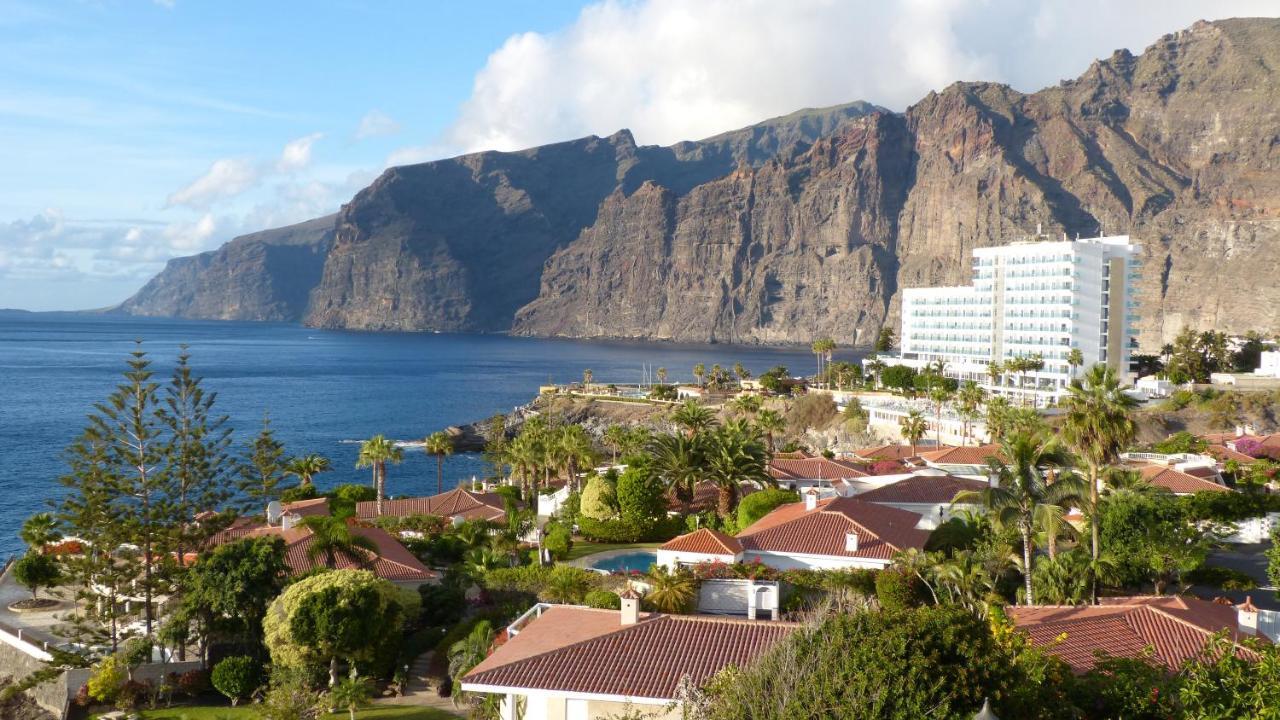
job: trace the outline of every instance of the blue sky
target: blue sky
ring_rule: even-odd
[[[511,149],[630,126],[643,144],[701,137],[801,108],[865,99],[899,110],[928,91],[961,79],[1001,80],[1027,92],[1083,72],[1091,60],[1124,46],[1136,51],[1201,17],[1278,14],[1275,0],[1226,0],[1209,7],[1191,0],[1125,3],[1090,0],[892,0],[872,4],[831,0],[638,0],[494,2],[278,2],[107,0],[0,1],[0,307],[75,309],[111,305],[130,295],[169,258],[210,249],[239,234],[330,213],[389,165],[423,161],[479,149]]]

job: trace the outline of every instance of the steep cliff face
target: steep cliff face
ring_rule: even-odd
[[[1273,325],[1280,316],[1280,286],[1270,280],[1280,253],[1280,92],[1274,68],[1280,67],[1280,20],[1208,22],[1163,38],[1138,58],[1124,51],[1094,65],[1079,79],[1029,95],[986,82],[957,84],[914,105],[900,118],[863,119],[800,154],[786,155],[679,194],[654,187],[625,198],[614,195],[595,225],[547,262],[539,298],[516,315],[515,330],[527,334],[663,337],[682,340],[779,341],[802,342],[827,333],[846,342],[867,341],[882,320],[897,322],[897,288],[968,282],[970,250],[1032,235],[1039,227],[1049,236],[1130,233],[1145,249],[1142,340],[1148,346],[1168,339],[1184,325],[1240,331]]]
[[[320,278],[332,239],[335,216],[331,215],[291,226],[245,235],[227,243],[217,250],[169,261],[165,269],[133,296],[116,308],[115,312],[143,316],[164,316],[200,319],[272,321],[292,321],[301,317],[307,306],[309,294]]]
[[[1186,326],[1241,331],[1280,324],[1280,285],[1273,281],[1280,239],[1280,20],[1248,19],[1204,23],[1161,39],[1137,57],[1123,50],[1095,63],[1079,78],[1029,95],[989,82],[956,84],[897,114],[863,103],[799,112],[702,141],[638,148],[627,131],[511,153],[485,153],[390,170],[354,198],[311,246],[324,271],[270,262],[268,238],[241,237],[216,253],[176,261],[122,308],[128,312],[256,319],[303,319],[312,325],[361,329],[511,331],[526,334],[760,343],[805,342],[824,334],[847,344],[868,342],[883,322],[897,323],[899,288],[968,281],[971,249],[1030,236],[1040,227],[1049,236],[1129,233],[1145,247],[1141,339],[1149,348]]]
[[[729,342],[791,342],[820,333],[853,340],[877,332],[894,291],[896,219],[906,192],[910,161],[903,119],[883,112],[845,124],[836,134],[820,140],[792,159],[773,159],[756,168],[744,165],[728,176],[702,184],[682,195],[651,181],[628,196],[619,191],[607,199],[595,224],[548,261],[539,298],[521,310],[514,323],[517,332],[585,337],[614,336]]]

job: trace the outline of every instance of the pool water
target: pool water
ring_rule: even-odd
[[[634,571],[642,573],[647,573],[650,567],[656,563],[657,555],[656,551],[638,551],[605,558],[592,562],[590,567],[612,573],[630,573]]]

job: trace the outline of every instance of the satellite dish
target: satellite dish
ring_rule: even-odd
[[[274,526],[279,523],[283,512],[282,504],[277,500],[273,500],[268,503],[266,513],[268,526]]]

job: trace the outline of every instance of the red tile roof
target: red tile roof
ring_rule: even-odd
[[[617,611],[558,606],[548,609],[463,678],[463,687],[514,688],[670,700],[684,676],[699,685],[729,666],[743,667],[800,626],[792,623],[740,620],[699,616],[648,615],[633,625],[622,626]],[[612,623],[612,632],[603,626]]]
[[[985,465],[989,458],[1001,459],[1000,446],[992,444],[973,447],[956,447],[919,453],[920,458],[931,463],[961,465]]]
[[[1177,670],[1184,661],[1199,654],[1209,637],[1225,629],[1233,640],[1239,641],[1237,610],[1233,607],[1187,597],[1166,596],[1159,597],[1108,598],[1096,606],[1020,606],[1007,608],[1008,616],[1020,630],[1027,634],[1031,641],[1063,659],[1077,672],[1084,672],[1095,666],[1097,650],[1119,657],[1137,657],[1148,647],[1153,648],[1155,659],[1171,670]]]
[[[693,532],[678,536],[664,544],[660,549],[681,552],[717,555],[735,555],[743,551],[742,544],[735,538],[720,531],[708,528],[702,528]]]
[[[1257,458],[1236,451],[1222,445],[1209,445],[1206,449],[1206,453],[1212,456],[1221,463],[1225,463],[1231,460],[1247,465],[1257,462]]]
[[[328,498],[321,497],[310,499],[297,501],[282,504],[282,513],[291,514],[301,517],[323,515],[330,515],[330,510],[328,504]]]
[[[1231,492],[1228,488],[1211,481],[1171,468],[1159,465],[1145,465],[1138,468],[1143,477],[1151,484],[1168,489],[1175,494],[1185,495],[1203,491],[1216,492]]]
[[[392,581],[425,582],[439,578],[439,573],[429,569],[392,536],[378,528],[352,526],[351,531],[372,541],[378,549],[376,554],[360,551],[366,558],[363,564],[343,554],[337,554],[336,569],[369,569],[380,578]],[[244,538],[263,537],[280,537],[285,543],[285,561],[293,575],[301,575],[323,566],[324,558],[311,559],[307,554],[313,542],[313,532],[304,526],[286,529],[241,517],[237,522],[211,539],[212,544],[220,544]]]
[[[432,496],[383,500],[383,516],[403,517],[414,515],[427,515],[450,518],[459,516],[467,520],[486,520],[494,522],[504,522],[506,517],[505,500],[502,496],[492,493],[477,493],[458,487],[444,493]],[[375,501],[363,501],[356,504],[356,517],[363,519],[377,518],[377,505]]]
[[[832,480],[846,478],[865,477],[867,473],[850,463],[820,457],[799,459],[775,458],[769,464],[770,475],[776,480],[796,480],[819,479]]]
[[[888,460],[901,461],[913,457],[911,445],[889,444],[874,447],[855,450],[854,454],[862,458],[869,460]]]
[[[854,498],[837,497],[819,501],[815,509],[807,512],[803,502],[780,506],[738,534],[737,538],[746,550],[888,560],[898,551],[910,548],[922,548],[929,535],[927,531],[915,529],[921,517],[913,512],[867,502]],[[846,550],[846,532],[855,532],[858,538],[858,549],[852,553]]]
[[[917,474],[905,479],[859,494],[858,499],[869,502],[886,503],[932,503],[951,503],[959,492],[970,491],[980,491],[986,487],[987,483],[976,480],[956,477],[952,475]]]

